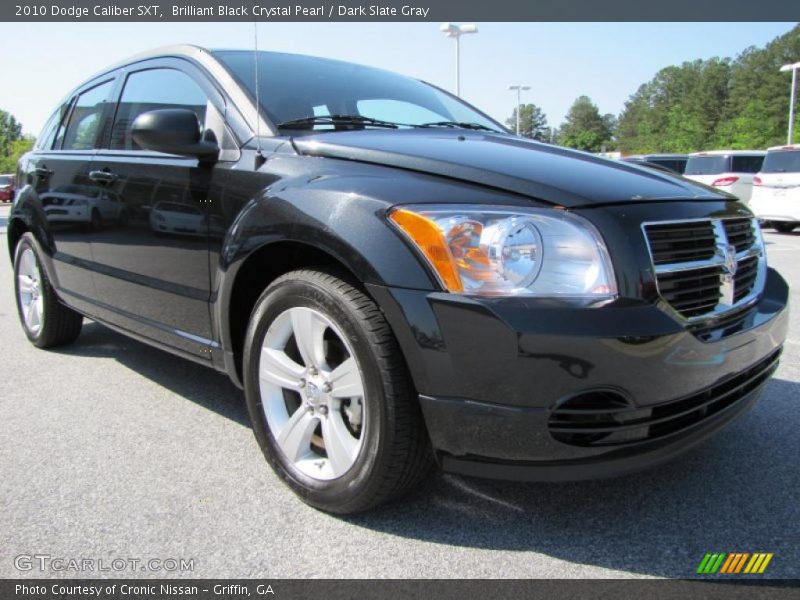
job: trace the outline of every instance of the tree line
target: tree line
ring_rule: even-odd
[[[778,71],[782,65],[800,60],[800,24],[761,48],[749,47],[735,58],[715,58],[692,61],[662,69],[649,81],[641,85],[629,98],[618,117],[610,114],[603,115],[588,96],[579,96],[570,108],[563,123],[557,128],[549,127],[544,113],[534,104],[524,104],[520,109],[521,135],[535,139],[593,152],[618,150],[626,154],[658,152],[690,152],[717,148],[760,149],[785,143],[788,126],[790,74]],[[516,129],[516,108],[507,122],[509,128]],[[794,142],[800,140],[796,132]]]
[[[22,134],[22,125],[11,115],[7,111],[0,110],[0,174],[8,174],[16,172],[16,164],[20,157],[32,147],[34,139]]]

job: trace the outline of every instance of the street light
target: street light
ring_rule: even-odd
[[[527,91],[531,89],[529,85],[517,85],[508,85],[508,91],[517,91],[517,99],[516,122],[516,133],[519,137],[520,133],[520,124],[521,102],[521,91]]]
[[[792,80],[790,98],[790,106],[787,144],[792,144],[794,135],[794,120],[796,99],[797,81],[797,70],[800,69],[800,61],[792,64],[787,64],[779,68],[781,72],[792,71]]]
[[[456,96],[460,96],[460,36],[464,34],[473,34],[479,32],[476,24],[465,24],[441,23],[440,30],[448,37],[455,38],[456,42]]]

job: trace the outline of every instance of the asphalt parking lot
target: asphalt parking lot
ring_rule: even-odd
[[[782,364],[757,407],[715,437],[676,461],[652,471],[611,480],[564,484],[525,484],[484,481],[434,474],[413,497],[359,517],[334,518],[303,505],[269,470],[252,436],[241,393],[222,375],[153,349],[88,321],[76,345],[57,351],[40,351],[28,344],[18,324],[5,236],[6,206],[0,212],[0,337],[2,344],[0,409],[0,577],[89,576],[293,577],[489,578],[502,577],[690,577],[706,552],[774,552],[766,577],[800,578],[800,321],[795,310]],[[106,572],[18,571],[13,558],[33,554],[110,561],[115,558],[194,558],[193,572]],[[769,261],[791,282],[800,282],[800,233],[783,235],[767,232]],[[798,303],[798,287],[794,287],[791,300]]]

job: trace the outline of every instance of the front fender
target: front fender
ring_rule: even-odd
[[[362,283],[425,290],[440,289],[432,275],[410,247],[386,222],[386,212],[393,203],[377,197],[373,189],[387,186],[385,178],[350,178],[331,176],[289,182],[283,179],[278,186],[264,190],[244,206],[234,221],[221,247],[212,298],[214,319],[222,349],[229,352],[233,348],[229,314],[235,283],[242,267],[258,253],[259,259],[270,262],[269,247],[281,248],[280,244],[288,242],[313,248],[339,263]]]

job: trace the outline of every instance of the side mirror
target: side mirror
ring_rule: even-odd
[[[131,133],[133,140],[142,148],[160,152],[198,158],[203,161],[213,161],[217,159],[219,152],[219,145],[212,139],[202,139],[200,131],[200,125],[195,113],[188,109],[162,109],[149,111],[141,114],[133,121]]]

